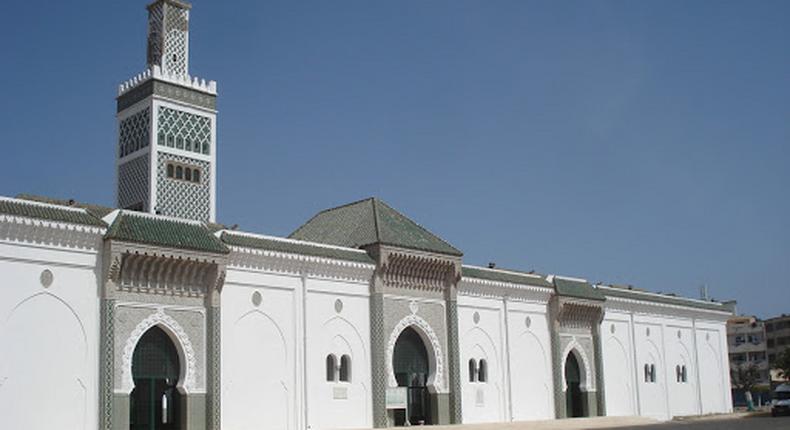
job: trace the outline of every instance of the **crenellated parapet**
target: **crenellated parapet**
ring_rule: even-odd
[[[213,95],[217,95],[217,85],[216,81],[203,79],[185,74],[170,73],[164,70],[159,65],[153,65],[144,71],[119,85],[118,92],[119,97],[149,80],[154,79],[178,85],[191,89]]]

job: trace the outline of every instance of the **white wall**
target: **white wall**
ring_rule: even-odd
[[[266,272],[249,268],[229,267],[222,295],[222,428],[290,430],[304,428],[319,429],[372,427],[372,413],[369,296],[369,283],[323,279],[295,274]],[[342,355],[351,357],[351,381],[326,381],[326,356],[331,353],[335,355],[339,363]],[[256,306],[254,297],[260,295],[260,304]]]
[[[648,304],[636,306],[637,310],[626,310],[613,303],[608,303],[601,330],[606,405],[607,415],[640,415],[665,420],[678,416],[730,412],[729,370],[720,363],[726,363],[726,315],[712,315],[704,311]],[[656,383],[644,382],[644,364],[656,364]],[[676,366],[685,366],[687,371],[687,382],[678,382]],[[707,316],[711,319],[700,319]]]
[[[372,428],[372,413],[369,296],[369,286],[365,284],[308,279],[307,310],[306,362],[307,368],[306,374],[308,422],[311,429],[362,428]],[[349,355],[351,359],[351,382],[327,382],[325,361],[328,354],[334,354],[339,362],[342,355]]]
[[[665,343],[667,367],[666,373],[670,416],[684,416],[699,414],[699,402],[697,378],[697,367],[695,363],[694,336],[692,322],[688,320],[676,320],[665,323]],[[687,382],[678,382],[677,366],[685,366],[687,370]]]
[[[488,295],[484,297],[474,296],[476,286],[466,285],[470,294],[459,293],[459,338],[463,423],[515,421],[550,419],[554,417],[553,389],[550,339],[546,303],[539,300],[518,300]],[[488,382],[469,382],[469,361],[473,357],[478,363],[481,358],[487,360],[488,372]]]
[[[601,326],[601,335],[606,412],[608,416],[632,416],[638,414],[636,402],[634,362],[634,355],[630,319],[630,315],[626,313],[610,311],[606,314]]]
[[[94,429],[98,427],[98,368],[99,310],[97,269],[98,257],[97,250],[84,250],[17,244],[2,242],[0,247],[0,346],[0,413],[3,428],[50,429],[55,422],[59,428],[82,429]],[[43,287],[40,278],[44,269],[52,271],[54,281],[49,288]]]
[[[698,358],[699,362],[700,394],[703,414],[715,413],[731,411],[732,407],[726,341],[726,327],[723,323],[707,322],[696,322],[696,337]]]
[[[547,306],[543,304],[508,302],[508,326],[510,351],[509,355],[511,374],[512,417],[514,421],[549,419],[554,418],[554,403],[550,331],[547,316]],[[529,317],[529,326],[526,325]]]
[[[461,371],[462,409],[464,423],[473,423],[507,421],[506,404],[506,374],[504,352],[503,304],[501,300],[467,297],[462,296],[458,298],[460,367]],[[488,374],[485,382],[470,382],[468,364],[470,359],[474,359],[478,368],[480,360],[485,360]]]
[[[229,269],[222,295],[221,307],[222,345],[221,369],[222,373],[222,427],[242,430],[264,428],[275,430],[290,430],[296,428],[298,412],[301,404],[296,388],[297,366],[296,318],[299,304],[295,297],[301,286],[301,279],[297,277],[279,276]],[[256,292],[261,295],[261,303],[257,307],[253,302],[253,296]]]

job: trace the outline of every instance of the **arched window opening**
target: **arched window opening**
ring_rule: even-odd
[[[167,177],[169,178],[173,178],[174,176],[174,167],[172,164],[168,164],[167,167]]]
[[[329,354],[326,358],[326,381],[332,382],[336,380],[336,375],[337,363],[336,358],[333,354]]]
[[[198,183],[200,183],[200,170],[198,169],[194,169],[193,172],[193,182]]]
[[[481,382],[487,382],[487,361],[484,359],[480,359],[478,369],[478,381]]]
[[[477,364],[475,359],[471,358],[468,363],[469,381],[469,382],[473,383],[477,381]]]
[[[192,169],[187,167],[184,172],[185,174],[184,180],[192,182]]]
[[[351,359],[349,355],[342,355],[340,362],[340,369],[339,373],[340,373],[339,379],[343,382],[350,382],[351,378]]]
[[[176,166],[175,171],[175,178],[178,179],[183,179],[183,168],[180,166]]]

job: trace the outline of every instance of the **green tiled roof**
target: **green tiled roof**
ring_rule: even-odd
[[[376,198],[371,198],[323,211],[319,213],[291,234],[289,238],[353,248],[357,248],[376,243],[423,251],[459,256],[463,253],[429,231]]]
[[[462,266],[462,276],[465,277],[518,284],[522,284],[545,287],[552,287],[553,285],[546,280],[543,276],[506,269],[501,270],[495,269],[487,269],[479,267],[467,266]]]
[[[181,249],[224,254],[229,252],[228,248],[201,223],[192,222],[157,216],[121,211],[110,227],[105,237],[109,239]]]
[[[0,213],[8,215],[75,224],[99,227],[106,227],[105,223],[98,218],[93,216],[84,209],[78,208],[63,207],[61,208],[54,205],[16,199],[1,198],[0,201]]]
[[[585,281],[580,281],[561,278],[554,276],[553,282],[556,293],[561,296],[571,297],[592,300],[605,301],[605,296],[590,284]]]
[[[295,241],[287,240],[278,240],[271,238],[230,233],[231,232],[223,232],[221,236],[222,241],[227,245],[234,246],[266,250],[285,253],[305,255],[357,262],[361,263],[374,264],[374,261],[364,252],[354,249],[343,249],[307,243],[299,243]]]
[[[671,296],[653,293],[646,293],[642,290],[628,288],[617,286],[609,286],[605,288],[597,288],[597,291],[608,297],[615,297],[652,302],[674,305],[690,307],[703,309],[720,311],[731,312],[731,308],[718,302],[708,302],[680,297],[675,296]]]
[[[20,194],[15,197],[19,199],[68,207],[72,207],[85,209],[92,215],[97,218],[103,218],[115,209],[109,207],[98,205],[84,203],[71,200],[51,198],[47,197],[28,194]]]

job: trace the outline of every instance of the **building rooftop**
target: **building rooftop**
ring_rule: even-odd
[[[320,212],[286,238],[275,237],[235,231],[221,224],[186,220],[83,203],[72,200],[57,199],[20,193],[16,198],[0,197],[0,214],[106,228],[105,238],[164,247],[222,254],[230,252],[229,247],[239,247],[302,255],[368,264],[374,264],[373,259],[361,248],[375,243],[423,251],[462,257],[462,252],[383,202],[375,198],[366,199]],[[591,284],[583,279],[500,268],[488,268],[470,265],[462,265],[462,277],[549,288],[553,288],[558,295],[600,301],[610,297],[638,300],[717,311],[733,312],[728,304],[650,292],[628,285]],[[782,316],[770,319],[774,321],[790,317]]]
[[[458,256],[462,256],[462,252],[409,218],[405,216],[377,198],[369,198],[341,206],[321,211],[291,234],[289,238],[355,248],[359,248],[374,244],[389,245],[414,250]]]

